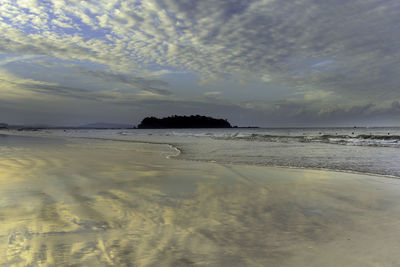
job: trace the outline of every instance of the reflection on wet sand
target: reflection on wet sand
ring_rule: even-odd
[[[400,206],[397,201],[400,194],[397,180],[331,172],[210,164],[169,159],[164,158],[173,152],[168,146],[110,141],[78,140],[48,143],[42,139],[39,143],[19,145],[17,140],[0,147],[0,264],[32,265],[133,266],[303,266],[359,266],[382,265],[389,266],[399,264],[398,254],[400,235]]]

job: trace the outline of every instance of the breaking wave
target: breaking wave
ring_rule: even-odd
[[[253,134],[233,133],[235,134],[220,136],[212,136],[213,139],[228,140],[243,140],[247,141],[270,142],[281,142],[285,143],[294,142],[298,142],[307,143],[307,142],[335,144],[342,145],[365,146],[392,147],[400,147],[400,135],[369,135],[365,134],[357,135],[320,135],[316,136],[302,135],[273,135],[259,134],[251,133]]]

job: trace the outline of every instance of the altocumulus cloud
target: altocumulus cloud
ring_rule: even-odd
[[[265,123],[271,121],[268,114],[289,122],[301,118],[304,122],[326,120],[338,121],[349,114],[356,120],[380,115],[398,119],[398,110],[396,104],[400,99],[400,39],[398,33],[400,26],[400,2],[396,0],[340,0],[330,1],[308,0],[287,1],[269,0],[167,0],[125,1],[113,0],[77,1],[51,0],[47,1],[25,0],[3,0],[0,5],[0,52],[5,56],[30,57],[34,60],[53,59],[73,61],[75,65],[70,71],[79,69],[82,76],[130,87],[143,93],[129,95],[124,99],[144,108],[149,105],[142,102],[143,98],[156,96],[174,98],[161,100],[184,103],[184,96],[175,95],[173,85],[161,77],[147,77],[145,73],[163,70],[178,70],[196,75],[208,89],[198,93],[221,91],[211,82],[233,80],[248,83],[258,81],[265,87],[252,103],[247,99],[231,101],[232,110],[239,114],[262,114]],[[46,92],[77,98],[81,95],[97,100],[119,103],[121,97],[114,92],[90,91],[69,86],[60,81],[55,84],[35,81],[30,89],[37,92]],[[283,97],[278,101],[269,101],[269,89],[272,85],[293,88],[292,98]],[[197,103],[207,105],[210,98],[200,98]],[[198,86],[188,86],[187,90],[197,90]],[[166,113],[174,111],[166,105]],[[220,98],[230,94],[223,93]]]

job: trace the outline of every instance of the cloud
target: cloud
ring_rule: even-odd
[[[208,91],[203,94],[206,96],[217,96],[222,94],[222,92],[216,91]]]
[[[100,94],[86,89],[70,87],[61,85],[57,83],[34,80],[35,79],[24,79],[9,73],[6,71],[0,69],[0,93],[3,99],[17,99],[27,101],[34,99],[50,100],[56,97],[66,97],[70,98],[94,100],[99,99]],[[103,98],[105,96],[100,96]]]
[[[400,40],[398,36],[400,5],[398,0],[379,0],[329,1],[307,0],[288,1],[268,0],[148,0],[144,1],[132,0],[65,1],[61,0],[37,1],[33,0],[25,1],[4,0],[0,4],[0,52],[7,55],[26,56],[42,56],[64,60],[74,60],[85,66],[92,64],[103,66],[104,70],[80,70],[82,75],[135,88],[140,91],[140,97],[171,96],[171,86],[158,77],[149,77],[143,74],[156,70],[160,72],[171,69],[198,75],[204,84],[213,80],[259,81],[265,83],[265,94],[256,97],[265,100],[263,106],[270,106],[274,104],[267,101],[269,86],[279,86],[293,88],[303,97],[310,106],[295,105],[291,99],[284,100],[278,105],[282,111],[286,102],[296,109],[288,109],[290,114],[301,114],[315,118],[313,114],[321,114],[322,106],[344,116],[349,112],[359,112],[364,115],[365,110],[343,111],[338,106],[364,106],[370,103],[376,106],[400,98]],[[59,95],[76,97],[95,93],[72,88],[60,82],[58,86],[42,84],[29,88],[38,92],[53,92]],[[115,92],[104,93],[110,99],[115,99]],[[210,92],[219,90],[221,88],[210,88]],[[317,106],[316,99],[322,102]],[[313,113],[307,114],[311,108]]]
[[[337,85],[357,84],[356,80],[367,71],[371,73],[367,80],[378,80],[382,77],[381,68],[398,70],[398,39],[395,34],[400,22],[398,18],[399,5],[396,0],[383,1],[376,0],[364,1],[324,1],[306,0],[282,2],[274,0],[245,1],[241,0],[203,1],[188,0],[110,1],[50,1],[45,3],[40,1],[10,1],[1,4],[2,10],[8,10],[2,16],[13,23],[2,22],[3,38],[2,47],[4,52],[42,54],[91,60],[115,67],[122,62],[124,66],[136,67],[140,64],[154,63],[165,66],[173,66],[200,72],[204,75],[212,76],[234,75],[238,73],[250,73],[268,81],[291,77],[292,82],[310,84],[313,79],[326,86],[333,83]],[[76,29],[70,33],[60,31],[60,22]],[[31,14],[40,15],[44,18],[36,22],[30,18]],[[320,62],[331,62],[337,68],[329,69]],[[38,32],[28,32],[32,28],[38,27]]]
[[[94,71],[86,68],[78,67],[73,68],[80,74],[82,74],[99,79],[103,81],[118,83],[126,85],[141,91],[145,91],[149,92],[163,96],[167,96],[172,94],[172,92],[166,89],[162,88],[170,85],[166,82],[161,80],[151,78],[143,77],[139,77],[122,73],[115,73],[107,71],[99,70]]]
[[[116,121],[123,123],[135,123],[139,121],[145,116],[163,116],[175,114],[203,114],[227,119],[236,125],[284,126],[303,125],[349,125],[360,124],[369,125],[377,121],[388,124],[393,124],[400,119],[400,107],[399,100],[388,101],[379,105],[373,103],[352,105],[344,104],[321,106],[318,91],[314,97],[306,97],[295,99],[267,102],[259,101],[236,103],[218,99],[212,99],[208,96],[201,97],[194,99],[179,97],[166,97],[147,91],[142,91],[138,93],[124,92],[112,90],[91,90],[62,85],[54,83],[21,78],[0,70],[0,92],[1,96],[0,105],[2,110],[8,110],[1,113],[0,120],[10,122],[10,118],[22,123],[34,122],[39,123],[44,121],[47,123],[68,125],[86,123],[93,121],[105,120]]]
[[[165,84],[160,81],[147,80],[143,78],[138,79],[136,76],[134,80],[131,76],[128,80],[124,79],[128,77],[116,75],[112,75],[106,72],[98,72],[97,75],[104,74],[116,79],[120,78],[127,83],[131,79],[141,86],[138,93],[118,91],[119,90],[101,90],[87,89],[79,87],[61,85],[60,83],[42,81],[31,79],[20,78],[4,70],[0,69],[0,93],[3,99],[12,99],[27,102],[35,99],[39,99],[45,102],[48,101],[61,101],[66,98],[72,99],[113,103],[117,104],[121,102],[142,100],[148,98],[154,99],[171,95],[170,91],[151,87],[152,83],[157,84]],[[147,92],[147,94],[143,94],[143,92]]]
[[[21,61],[23,60],[33,58],[30,56],[18,56],[16,57],[9,57],[4,59],[0,62],[0,66],[4,66],[10,63]]]

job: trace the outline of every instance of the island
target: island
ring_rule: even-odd
[[[210,117],[197,115],[185,116],[179,116],[176,115],[168,117],[162,118],[161,119],[154,117],[145,117],[137,127],[137,128],[142,129],[154,129],[177,128],[232,128],[231,124],[225,119],[218,119]]]

